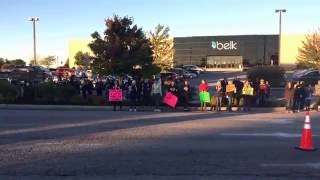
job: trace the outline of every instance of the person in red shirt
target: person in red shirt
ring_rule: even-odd
[[[209,89],[209,87],[205,80],[202,80],[200,85],[199,86],[200,101],[201,105],[201,111],[207,110],[206,109],[206,103],[202,97],[204,97],[200,94],[207,93],[208,93]]]
[[[265,104],[265,98],[267,93],[267,89],[268,87],[265,83],[264,79],[261,79],[260,82],[258,89],[259,102],[259,106],[261,106]]]

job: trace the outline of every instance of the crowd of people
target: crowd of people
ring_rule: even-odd
[[[115,77],[98,77],[94,79],[83,78],[79,80],[72,79],[59,81],[59,83],[69,83],[78,90],[83,98],[94,95],[99,96],[105,96],[108,100],[108,93],[110,89],[114,89],[121,90],[123,95],[122,101],[117,101],[111,102],[115,111],[118,106],[121,111],[125,100],[129,106],[129,111],[137,111],[137,105],[152,106],[156,107],[154,110],[159,112],[161,104],[162,104],[164,95],[169,91],[179,99],[179,105],[181,104],[186,110],[188,109],[189,101],[192,95],[191,92],[191,88],[188,81],[184,79],[166,79],[162,80],[160,77],[156,76],[150,79],[136,77],[126,76],[114,78]]]
[[[311,101],[313,96],[317,97],[316,102],[316,104],[318,104],[320,100],[320,80],[314,87],[314,88],[310,85],[311,84],[307,85],[302,81],[300,81],[295,83],[293,82],[287,82],[286,86],[285,87],[285,91],[284,96],[286,100],[286,112],[289,113],[299,112],[303,110],[310,110]],[[316,106],[316,110],[318,110],[318,106]]]
[[[156,75],[153,79],[134,78],[128,75],[123,77],[115,78],[106,77],[102,78],[97,77],[93,81],[86,78],[76,81],[72,79],[68,80],[68,82],[78,89],[83,98],[93,95],[102,96],[108,96],[108,91],[111,89],[120,89],[123,93],[123,101],[120,101],[111,102],[115,111],[118,106],[121,111],[124,101],[128,102],[129,107],[129,111],[137,111],[137,105],[154,106],[154,111],[160,112],[161,111],[160,107],[163,102],[164,95],[169,92],[178,98],[177,105],[183,106],[184,111],[189,111],[189,105],[192,98],[196,93],[194,88],[190,86],[188,80],[182,79],[162,79]],[[201,111],[206,111],[209,105],[210,110],[221,111],[221,107],[225,105],[227,111],[232,111],[234,105],[238,110],[241,110],[241,106],[244,111],[250,111],[251,106],[256,105],[261,106],[265,105],[266,101],[270,94],[270,87],[268,82],[263,79],[250,82],[248,80],[242,81],[238,78],[231,80],[224,79],[215,83],[215,87],[209,87],[208,83],[204,80],[202,80],[198,88],[201,106]],[[204,93],[207,97],[203,97]],[[176,107],[170,108],[174,110]]]
[[[137,111],[137,107],[141,105],[146,106],[154,106],[154,111],[160,112],[166,94],[169,93],[177,97],[177,106],[182,106],[185,111],[189,110],[190,99],[197,97],[196,88],[190,86],[188,80],[182,79],[162,79],[158,76],[148,79],[126,76],[116,78],[112,77],[98,77],[93,79],[85,78],[78,79],[72,78],[62,78],[55,83],[72,85],[80,94],[84,98],[94,95],[97,96],[102,96],[108,99],[108,91],[111,89],[118,89],[122,91],[123,95],[122,101],[111,102],[115,111],[118,106],[122,110],[124,100],[129,106],[129,111]],[[270,95],[270,87],[269,82],[262,79],[257,79],[253,81],[246,80],[242,82],[239,78],[229,79],[225,78],[222,80],[217,81],[214,85],[210,86],[205,80],[201,80],[198,89],[201,111],[221,111],[224,105],[227,111],[231,111],[236,108],[237,110],[250,111],[252,106],[262,106],[266,105],[266,101]],[[314,87],[307,85],[302,81],[298,82],[287,82],[284,91],[284,98],[287,102],[285,107],[287,113],[299,112],[305,110],[309,110],[313,97],[316,97],[316,102],[320,102],[320,80]],[[176,107],[169,107],[174,110]]]
[[[227,111],[232,111],[234,105],[236,106],[238,111],[240,111],[242,106],[244,111],[250,111],[251,106],[256,105],[261,106],[265,105],[267,99],[270,95],[270,87],[269,82],[263,79],[250,82],[249,80],[241,81],[238,77],[233,80],[227,80],[225,77],[222,81],[217,81],[213,91],[214,92],[212,96],[210,96],[210,89],[206,81],[202,80],[199,86],[199,95],[201,107],[201,111],[206,111],[207,109],[206,105],[209,103],[211,106],[210,110],[221,111],[221,107],[225,104]]]

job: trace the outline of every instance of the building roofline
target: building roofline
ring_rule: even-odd
[[[252,36],[277,36],[280,34],[246,34],[244,35],[218,35],[204,36],[206,35],[202,36],[176,36],[173,38],[187,38],[202,37],[236,37],[243,36],[241,37]],[[283,35],[285,35],[284,33]]]

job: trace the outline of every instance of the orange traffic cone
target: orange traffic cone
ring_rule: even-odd
[[[294,147],[297,149],[305,151],[314,151],[318,149],[316,148],[314,148],[312,140],[312,133],[310,117],[309,111],[307,111],[306,114],[304,125],[303,131],[302,133],[301,142],[299,147]]]

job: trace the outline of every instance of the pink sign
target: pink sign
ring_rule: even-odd
[[[121,101],[123,100],[123,94],[121,89],[109,89],[109,100],[110,102]]]
[[[174,108],[175,108],[178,100],[178,98],[170,92],[167,92],[163,100],[164,103]]]

